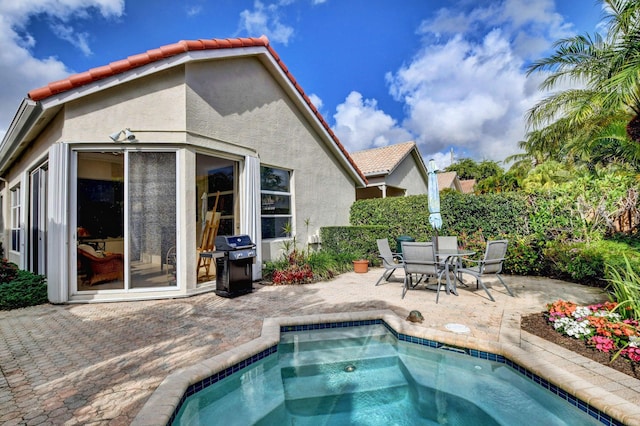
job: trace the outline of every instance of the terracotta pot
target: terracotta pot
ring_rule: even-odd
[[[353,263],[354,268],[354,272],[359,273],[367,273],[368,271],[369,260],[354,260]]]

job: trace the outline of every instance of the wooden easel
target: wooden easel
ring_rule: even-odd
[[[218,190],[213,208],[211,211],[207,211],[205,218],[205,226],[202,233],[199,247],[197,249],[198,255],[198,259],[196,272],[197,278],[199,278],[201,269],[205,267],[205,277],[208,281],[210,277],[210,270],[213,258],[200,256],[200,253],[214,251],[215,249],[215,238],[217,234],[221,217],[221,212],[216,212],[220,194]]]

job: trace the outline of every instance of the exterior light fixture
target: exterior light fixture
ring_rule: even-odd
[[[129,128],[126,128],[126,129],[118,131],[109,135],[110,139],[111,139],[115,142],[120,141],[120,137],[123,133],[125,138],[128,141],[135,141],[136,139],[135,134],[132,133]]]

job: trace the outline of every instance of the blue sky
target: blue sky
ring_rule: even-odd
[[[4,135],[20,103],[28,91],[73,74],[180,40],[267,35],[273,47],[350,152],[414,139],[425,159],[434,158],[442,168],[449,164],[452,149],[455,159],[500,160],[518,151],[517,144],[525,135],[524,115],[544,94],[537,90],[542,75],[525,77],[526,64],[549,53],[553,41],[578,33],[595,33],[602,14],[599,4],[591,0],[273,0],[254,1],[234,0],[0,0],[0,82],[0,136]]]

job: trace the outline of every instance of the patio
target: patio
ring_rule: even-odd
[[[491,302],[482,289],[459,288],[459,296],[442,295],[437,305],[433,291],[412,290],[402,299],[402,272],[398,271],[392,281],[374,286],[382,270],[374,267],[367,274],[345,273],[333,281],[301,286],[254,286],[254,292],[234,299],[222,298],[212,293],[181,299],[134,302],[66,305],[45,305],[0,313],[0,337],[5,343],[0,349],[0,423],[7,425],[66,424],[129,425],[153,392],[168,375],[260,336],[263,318],[386,309],[404,319],[412,309],[420,310],[426,320],[417,326],[448,332],[444,326],[449,323],[459,323],[470,326],[470,336],[487,341],[516,344],[537,360],[545,360],[573,378],[566,383],[572,393],[587,390],[597,395],[598,403],[629,425],[640,425],[640,381],[549,344],[543,340],[520,331],[519,320],[522,315],[541,311],[546,303],[562,298],[584,304],[604,300],[600,290],[555,280],[533,277],[504,277],[516,296],[512,298],[498,285],[491,290],[497,302]]]

